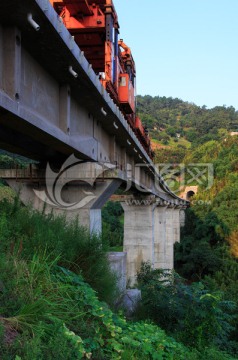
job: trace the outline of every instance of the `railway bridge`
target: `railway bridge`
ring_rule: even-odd
[[[39,165],[25,170],[6,170],[0,174],[14,189],[20,189],[20,195],[24,203],[31,202],[35,208],[62,213],[71,218],[77,216],[82,224],[88,227],[91,232],[101,232],[101,208],[120,186],[126,192],[120,198],[125,213],[124,234],[124,250],[127,254],[127,277],[133,284],[138,269],[142,261],[151,261],[154,267],[173,268],[173,243],[179,241],[180,231],[179,211],[187,203],[170,191],[154,165],[148,153],[123,113],[102,84],[101,75],[96,73],[77,44],[48,0],[9,0],[0,2],[0,148],[37,160]]]

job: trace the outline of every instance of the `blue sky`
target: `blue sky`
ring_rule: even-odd
[[[120,26],[120,36],[131,49],[136,63],[137,75],[137,94],[167,96],[177,97],[201,106],[205,104],[209,108],[219,105],[233,106],[238,110],[238,0],[113,0],[117,12]]]

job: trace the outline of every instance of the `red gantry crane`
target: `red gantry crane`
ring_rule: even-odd
[[[84,53],[86,58],[91,65],[96,74],[98,74],[103,85],[122,112],[141,143],[151,158],[153,158],[153,151],[152,151],[148,132],[143,126],[140,119],[136,116],[135,95],[135,80],[136,74],[135,63],[132,56],[130,48],[119,38],[119,27],[117,15],[112,0],[49,0],[61,18],[64,24],[74,38],[79,47]]]

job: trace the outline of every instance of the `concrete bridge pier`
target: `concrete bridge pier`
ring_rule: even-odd
[[[127,253],[127,280],[132,287],[136,282],[136,277],[137,273],[140,269],[142,261],[143,262],[149,261],[153,264],[153,251],[154,243],[153,245],[154,235],[154,211],[156,206],[155,204],[147,205],[132,205],[122,202],[122,206],[124,210],[124,238],[123,251]]]
[[[127,253],[127,280],[130,285],[135,285],[137,273],[140,269],[141,263],[149,261],[154,269],[158,268],[169,269],[173,269],[173,249],[174,243],[180,240],[180,228],[179,213],[180,209],[175,207],[159,206],[155,203],[147,205],[133,205],[126,203],[122,203],[124,211],[124,246],[123,251]]]
[[[174,246],[175,242],[179,242],[180,240],[180,209],[173,206],[169,207],[167,207],[165,212],[166,214],[166,227],[165,225],[166,233],[166,248],[164,256],[165,263],[163,268],[169,269],[173,269],[174,265]]]
[[[121,180],[99,180],[92,186],[82,181],[74,184],[73,182],[63,186],[61,183],[57,184],[55,188],[50,188],[45,185],[37,185],[33,182],[28,181],[17,181],[13,179],[6,179],[7,183],[18,193],[21,201],[26,205],[31,205],[34,209],[50,213],[52,212],[56,215],[64,215],[67,219],[72,220],[77,217],[81,225],[88,228],[91,234],[94,233],[100,234],[102,229],[101,210],[105,203],[121,184]]]

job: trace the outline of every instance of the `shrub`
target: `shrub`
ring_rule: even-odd
[[[142,308],[139,310],[143,317],[151,319],[160,326],[185,344],[200,349],[210,346],[226,344],[230,333],[232,329],[231,323],[235,316],[235,304],[230,301],[226,301],[222,300],[222,293],[216,292],[212,293],[205,289],[203,283],[194,283],[190,285],[186,285],[182,278],[174,272],[159,269],[157,270],[152,270],[150,264],[146,263],[142,265],[140,273],[138,275],[138,280],[142,293]]]

